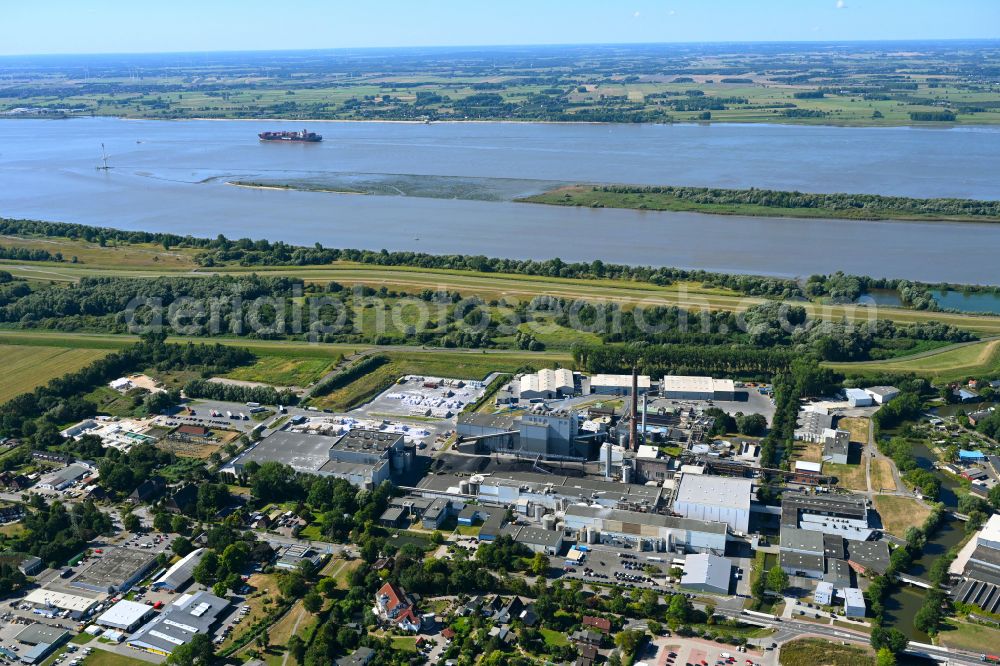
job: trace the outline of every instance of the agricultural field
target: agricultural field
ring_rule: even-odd
[[[932,510],[915,499],[907,497],[884,495],[875,495],[874,500],[875,508],[881,517],[884,529],[894,535],[902,537],[908,528],[921,526]]]
[[[295,359],[276,356],[265,356],[258,359],[253,366],[238,368],[224,376],[228,378],[243,381],[259,382],[282,387],[308,387],[323,376],[335,366],[339,359],[315,358],[303,358]]]
[[[24,60],[9,66],[5,85],[0,86],[0,109],[57,117],[101,115],[134,118],[254,118],[439,121],[486,120],[636,122],[735,122],[893,126],[915,124],[1000,124],[997,89],[988,82],[988,73],[1000,57],[996,49],[984,45],[972,50],[946,44],[922,45],[918,53],[890,52],[875,45],[833,50],[824,45],[792,44],[755,45],[753,49],[716,45],[634,45],[625,53],[612,46],[525,47],[517,50],[480,48],[446,53],[410,51],[364,58],[336,51],[325,53],[321,61],[293,52],[240,54],[239,58],[189,58],[181,68],[172,59],[147,58],[139,81],[125,65],[92,67],[87,78],[81,78],[70,59]]]
[[[4,378],[0,385],[0,404],[20,394],[31,391],[52,379],[80,369],[105,355],[105,351],[94,349],[63,347],[48,347],[5,344],[0,340],[0,357],[4,362]]]

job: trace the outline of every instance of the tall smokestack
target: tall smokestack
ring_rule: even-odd
[[[638,450],[637,421],[638,400],[637,391],[638,387],[637,374],[637,367],[633,365],[632,372],[631,395],[631,408],[630,431],[629,448],[634,451]]]

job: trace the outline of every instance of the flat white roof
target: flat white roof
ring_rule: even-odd
[[[795,470],[798,471],[821,473],[822,464],[817,462],[799,461],[795,461]]]
[[[42,605],[55,607],[63,610],[67,610],[79,612],[85,612],[97,603],[96,599],[38,588],[33,590],[25,597],[25,601],[37,605]]]
[[[988,547],[995,549],[1000,549],[1000,514],[992,514],[989,519],[980,532],[979,537],[979,542]],[[984,541],[989,543],[983,543]]]
[[[99,624],[123,628],[127,628],[144,618],[153,608],[147,604],[126,600],[121,600],[97,618],[97,623]]]
[[[716,379],[706,376],[693,376],[665,375],[661,387],[662,391],[711,393],[716,392],[735,392],[735,385],[732,379]]]
[[[681,479],[676,501],[698,504],[744,509],[749,510],[751,501],[752,481],[748,479],[715,476],[700,474],[684,474]]]
[[[858,399],[869,399],[870,397],[867,391],[859,388],[845,388],[844,391],[845,395],[848,399],[852,397]]]
[[[609,386],[621,388],[631,388],[631,375],[625,374],[616,375],[610,374],[597,374],[590,377],[590,382],[591,386]],[[645,375],[639,375],[637,378],[637,386],[641,389],[650,387],[650,377]]]
[[[856,588],[847,588],[843,589],[846,606],[863,608],[866,606],[863,595],[860,589]]]
[[[637,458],[654,459],[659,457],[659,448],[651,445],[640,445],[637,454]]]

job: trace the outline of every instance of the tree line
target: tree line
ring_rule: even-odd
[[[199,398],[241,403],[252,402],[270,405],[292,405],[297,404],[298,398],[292,391],[285,389],[280,391],[270,386],[256,386],[236,385],[210,381],[203,379],[192,379],[184,385],[183,392],[187,398]]]
[[[827,193],[810,193],[753,188],[741,189],[671,186],[594,185],[595,191],[623,194],[650,194],[663,195],[700,204],[752,205],[779,208],[803,208],[877,214],[901,214],[955,216],[1000,217],[1000,201],[954,198],[924,198],[902,197],[869,194]]]
[[[0,246],[0,259],[20,261],[52,261],[59,262],[63,261],[63,257],[61,253],[52,253],[47,250],[15,247],[10,247]]]

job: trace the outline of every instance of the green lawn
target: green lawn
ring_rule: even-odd
[[[568,645],[569,641],[564,633],[558,631],[545,628],[539,630],[543,637],[546,645],[550,647],[558,647]]]
[[[136,658],[126,656],[100,649],[94,649],[90,655],[82,662],[84,666],[146,666],[150,662]]]
[[[939,634],[939,639],[941,644],[948,647],[976,652],[986,652],[995,653],[1000,646],[1000,629],[993,628],[955,619],[948,619],[944,629]]]
[[[868,372],[885,372],[914,373],[934,380],[938,382],[991,374],[1000,370],[1000,339],[948,347],[939,351],[891,360],[848,363],[831,363],[823,364],[840,372],[851,374],[862,374]]]
[[[392,646],[397,650],[412,653],[416,653],[417,649],[415,644],[416,638],[411,636],[392,636]]]

